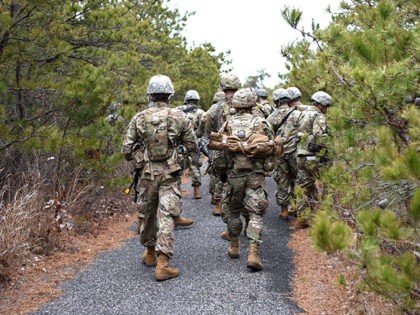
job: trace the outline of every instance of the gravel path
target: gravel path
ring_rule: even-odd
[[[153,277],[154,268],[149,268],[139,262],[143,249],[136,238],[127,241],[126,245],[116,250],[102,253],[92,265],[73,279],[62,284],[63,294],[60,298],[46,305],[34,314],[79,314],[174,314],[294,314],[301,310],[289,300],[290,292],[289,280],[293,272],[292,253],[287,246],[290,234],[288,223],[282,221],[277,218],[277,208],[274,198],[275,185],[271,178],[267,178],[270,198],[270,205],[264,219],[264,234],[261,255],[265,270],[255,273],[249,271],[246,266],[247,241],[245,236],[241,236],[241,258],[236,260],[230,259],[227,254],[228,242],[221,239],[219,235],[225,226],[220,218],[211,215],[212,208],[208,192],[208,177],[204,177],[201,191],[204,196],[201,200],[192,200],[192,188],[188,184],[183,187],[190,192],[184,199],[183,215],[194,219],[194,223],[190,228],[176,229],[175,254],[170,264],[181,268],[181,277],[162,282],[156,282]]]

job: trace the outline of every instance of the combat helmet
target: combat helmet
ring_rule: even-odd
[[[276,103],[284,104],[290,101],[290,96],[288,90],[281,88],[279,88],[273,92],[273,101]]]
[[[120,104],[118,102],[114,101],[108,106],[108,112],[111,114],[115,113],[120,108]]]
[[[170,78],[168,76],[164,75],[156,75],[151,78],[148,85],[147,89],[147,93],[148,95],[157,94],[173,94],[175,93],[173,85]]]
[[[241,89],[237,90],[233,96],[232,103],[232,107],[237,108],[250,108],[256,105],[256,96],[250,89],[246,88],[247,89]]]
[[[325,107],[328,107],[332,105],[333,101],[331,96],[325,92],[321,91],[318,91],[314,93],[311,98],[312,101]]]
[[[222,91],[218,91],[220,92],[216,92],[213,97],[213,103],[216,103],[224,100],[225,98],[225,93]]]
[[[231,73],[229,73],[222,76],[220,84],[220,88],[224,91],[229,90],[237,90],[241,88],[241,83],[238,77],[235,75]]]
[[[289,94],[290,98],[291,101],[295,101],[300,99],[302,95],[300,91],[297,87],[288,87],[287,90]]]
[[[260,89],[257,89],[256,94],[257,96],[265,98],[268,98],[268,94],[266,90],[262,88],[258,88]]]
[[[188,91],[187,91],[185,95],[184,102],[188,102],[186,101],[191,100],[199,101],[200,99],[199,93],[195,90],[190,90]]]

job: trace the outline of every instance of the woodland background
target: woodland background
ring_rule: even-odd
[[[187,89],[199,90],[203,109],[207,109],[218,86],[222,69],[229,70],[229,52],[216,52],[211,43],[189,48],[181,32],[189,16],[168,8],[165,0],[148,0],[20,1],[6,0],[0,2],[0,280],[5,284],[13,270],[34,254],[45,255],[61,249],[58,235],[65,233],[83,233],[89,231],[90,224],[104,213],[113,213],[111,208],[98,208],[99,201],[128,186],[130,170],[119,152],[125,128],[130,118],[147,104],[145,92],[149,78],[159,72],[172,78],[176,92],[171,103],[180,105]],[[355,0],[343,1],[339,11],[332,13],[331,25],[321,30],[314,20],[311,30],[301,29],[302,12],[287,6],[282,13],[285,20],[302,34],[301,39],[282,48],[289,74],[279,75],[279,86],[298,86],[307,102],[314,91],[323,90],[333,96],[334,102],[327,115],[333,136],[330,145],[334,154],[334,164],[321,173],[323,197],[311,231],[313,242],[320,249],[330,253],[338,251],[360,269],[360,289],[376,291],[395,303],[403,312],[414,313],[419,310],[420,250],[419,232],[420,206],[420,121],[419,12],[418,1],[386,0],[382,1]],[[262,87],[266,72],[262,70],[246,79],[245,86]],[[123,119],[112,124],[105,121],[111,104],[118,104],[117,110]]]

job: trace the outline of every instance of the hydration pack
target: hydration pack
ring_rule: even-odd
[[[154,162],[158,162],[167,160],[172,156],[172,151],[170,146],[170,142],[168,134],[168,116],[170,109],[168,108],[163,108],[156,110],[150,110],[145,114],[144,119],[146,130],[146,142],[145,140],[146,147],[150,161]]]

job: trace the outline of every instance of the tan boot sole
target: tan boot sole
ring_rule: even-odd
[[[230,258],[233,259],[238,259],[240,255],[239,256],[239,252],[238,254],[234,253],[231,252],[229,248],[228,250],[228,253]]]
[[[247,262],[247,267],[251,269],[253,271],[262,271],[263,269],[263,268],[262,264],[260,264],[253,262]]]
[[[162,274],[159,274],[155,273],[155,277],[154,275],[156,281],[163,281],[178,277],[180,273],[179,274],[179,270],[177,274],[175,274],[171,275],[166,273]]]

